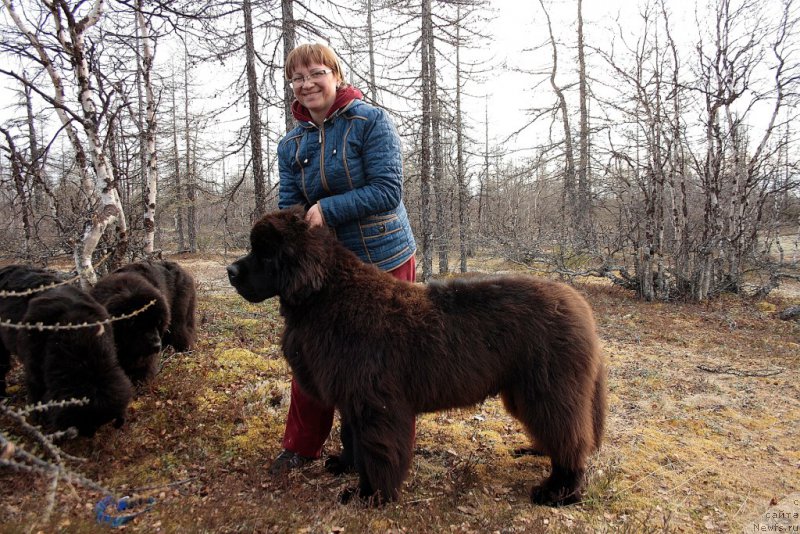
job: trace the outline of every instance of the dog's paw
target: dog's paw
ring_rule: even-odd
[[[581,494],[579,490],[563,487],[553,487],[545,482],[538,486],[533,487],[530,494],[531,501],[535,504],[556,507],[566,506],[577,503],[581,501]]]
[[[547,453],[535,446],[531,447],[525,447],[517,448],[512,451],[512,456],[515,458],[519,458],[525,456],[547,456]]]
[[[380,492],[376,492],[371,494],[366,494],[360,491],[359,487],[350,487],[342,491],[339,495],[339,502],[342,504],[347,504],[354,500],[354,498],[358,500],[365,506],[375,508],[383,507],[388,501],[382,497]]]
[[[359,491],[357,487],[350,487],[344,489],[339,495],[339,502],[342,504],[347,504],[351,502],[354,497],[359,497]]]
[[[340,476],[346,474],[356,472],[355,465],[347,461],[343,461],[341,456],[332,455],[327,458],[324,465],[326,470],[330,473],[336,476]]]

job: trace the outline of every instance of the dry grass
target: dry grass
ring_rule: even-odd
[[[727,297],[709,304],[643,304],[621,291],[591,282],[581,286],[595,310],[610,369],[610,415],[606,443],[592,460],[585,503],[557,510],[530,505],[527,490],[549,472],[546,458],[513,458],[510,451],[527,443],[524,435],[495,398],[468,410],[426,415],[419,418],[415,461],[400,502],[377,510],[337,503],[337,493],[356,478],[332,479],[319,464],[276,481],[265,470],[279,450],[288,398],[289,372],[278,348],[281,321],[274,301],[251,306],[224,287],[224,261],[180,259],[200,279],[200,344],[192,354],[168,354],[161,373],[136,400],[123,430],[103,429],[94,439],[68,442],[64,449],[88,459],[80,471],[125,495],[135,493],[157,497],[157,505],[124,528],[132,532],[579,532],[740,531],[770,504],[800,489],[800,323],[778,321],[774,312],[792,301],[749,302]],[[79,488],[60,491],[56,513],[48,524],[39,524],[46,482],[0,471],[0,531],[93,532],[106,529],[95,524],[91,508],[101,495]],[[739,376],[763,371],[776,372],[771,377]],[[10,402],[22,403],[22,391],[18,386]],[[330,453],[339,448],[335,435],[326,446]],[[20,381],[18,369],[11,380]]]

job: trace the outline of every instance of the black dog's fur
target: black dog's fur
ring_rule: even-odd
[[[143,312],[131,318],[114,322],[114,331],[120,363],[130,378],[137,383],[143,382],[153,377],[159,369],[159,354],[163,347],[171,344],[178,352],[192,349],[195,341],[195,324],[196,290],[194,281],[190,274],[173,261],[144,261],[123,266],[98,281],[91,293],[108,311],[112,316],[126,315],[142,308],[152,300],[157,301]]]
[[[411,462],[412,425],[416,414],[472,405],[499,393],[509,413],[518,419],[553,464],[550,477],[530,492],[533,502],[558,505],[580,500],[587,457],[601,445],[606,409],[605,371],[591,309],[584,299],[569,286],[528,276],[462,280],[424,285],[406,283],[363,263],[324,228],[309,228],[300,209],[271,213],[257,222],[251,232],[251,252],[228,267],[229,281],[243,297],[254,303],[278,295],[285,324],[282,341],[284,353],[298,382],[308,394],[340,410],[345,431],[343,456],[332,466],[339,472],[353,462],[359,474],[359,487],[342,494],[343,501],[355,494],[374,503],[396,499]]]
[[[5,394],[5,376],[10,368],[10,354],[16,354],[23,364],[28,400],[32,403],[88,398],[88,405],[48,409],[43,416],[44,426],[62,430],[74,425],[82,435],[93,435],[101,425],[113,421],[118,427],[124,422],[125,414],[132,395],[132,385],[118,364],[112,331],[107,325],[76,329],[52,331],[20,330],[0,326],[0,393]],[[0,297],[0,318],[16,323],[55,325],[93,323],[109,319],[106,310],[84,291],[72,285],[62,285],[25,296]],[[50,271],[21,265],[13,265],[0,269],[0,291],[20,292],[60,282],[59,277]]]

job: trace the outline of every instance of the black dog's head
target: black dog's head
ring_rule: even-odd
[[[304,219],[304,211],[300,206],[266,215],[254,224],[250,236],[251,248],[250,252],[227,267],[229,281],[241,296],[251,302],[259,302],[278,295],[285,303],[296,303],[321,289],[326,275],[326,260],[328,247],[327,230],[319,227],[311,229]]]
[[[74,399],[88,399],[88,403],[83,405],[69,406],[48,410],[45,417],[46,426],[57,429],[65,429],[71,427],[75,427],[80,435],[90,437],[94,435],[100,427],[111,422],[115,428],[119,428],[125,423],[127,410],[133,393],[133,387],[129,379],[119,366],[110,366],[101,370],[89,380],[80,383],[65,391],[65,396]],[[50,399],[46,397],[43,402],[60,399]]]
[[[162,348],[162,339],[170,323],[170,310],[164,297],[158,289],[142,276],[133,272],[114,272],[101,279],[91,290],[92,296],[105,307],[109,314],[117,317],[134,313],[143,310],[130,318],[114,321],[113,326],[119,362],[130,378],[136,382],[143,381],[155,374],[158,356]]]
[[[132,384],[118,363],[112,330],[107,323],[73,329],[46,330],[26,332],[20,339],[19,349],[26,368],[26,381],[32,402],[66,401],[72,399],[88,399],[88,404],[78,406],[72,405],[50,408],[43,415],[45,426],[61,430],[74,426],[83,435],[93,435],[102,424],[114,421],[117,427],[124,422],[126,411],[133,394]],[[94,323],[108,319],[105,309],[88,294],[72,286],[63,286],[46,292],[31,300],[22,321],[26,323],[52,325],[56,323],[78,325]]]

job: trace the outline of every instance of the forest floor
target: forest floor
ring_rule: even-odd
[[[280,446],[289,395],[290,374],[279,348],[281,321],[275,300],[256,305],[246,303],[227,286],[224,258],[173,257],[195,274],[199,288],[199,341],[193,353],[164,353],[162,372],[140,392],[122,429],[104,428],[93,438],[65,442],[62,449],[87,461],[70,466],[118,494],[154,497],[155,505],[121,528],[130,532],[222,532],[373,533],[474,532],[760,532],[774,524],[799,531],[800,497],[800,322],[778,320],[777,311],[800,302],[800,292],[790,286],[759,302],[728,295],[708,303],[642,303],[628,292],[589,280],[577,286],[594,307],[610,372],[609,421],[603,449],[591,459],[585,501],[562,509],[530,505],[528,490],[548,474],[547,458],[513,456],[511,451],[528,443],[520,427],[493,398],[473,408],[421,416],[418,421],[415,458],[400,501],[379,509],[337,504],[337,493],[355,483],[355,476],[332,478],[319,463],[275,480],[266,470]],[[52,518],[44,519],[49,480],[0,470],[0,532],[100,532],[112,529],[95,521],[93,509],[102,494],[61,481]],[[24,394],[19,367],[11,373],[11,405],[22,405]],[[482,262],[481,269],[495,271],[514,269],[503,262]],[[325,452],[338,451],[336,427]]]

